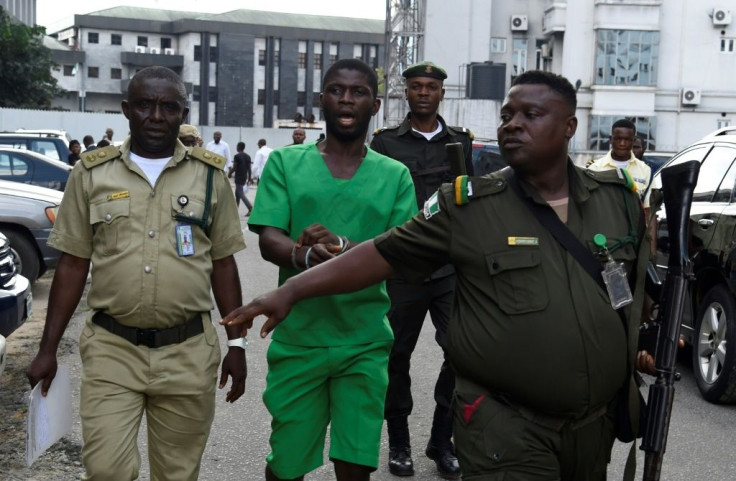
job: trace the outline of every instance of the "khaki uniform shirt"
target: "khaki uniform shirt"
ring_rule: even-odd
[[[611,306],[607,294],[537,220],[499,172],[487,176],[470,178],[473,195],[466,205],[455,205],[453,184],[444,185],[438,195],[427,202],[422,212],[407,223],[377,238],[376,247],[397,273],[410,280],[419,281],[439,266],[449,262],[455,266],[457,278],[446,349],[457,376],[479,385],[491,392],[505,395],[512,401],[536,410],[558,416],[580,417],[605,407],[623,385],[627,374],[628,343],[621,319]],[[600,233],[607,235],[610,244],[630,234],[632,227],[641,240],[641,204],[636,194],[616,183],[616,172],[591,172],[574,167],[570,161],[570,199],[567,225],[576,237],[594,253],[593,235]],[[630,276],[636,259],[638,245],[628,244],[612,253],[614,259],[624,263]],[[535,203],[547,204],[531,186],[520,181],[522,189]],[[599,182],[596,177],[606,177],[609,183]]]
[[[92,278],[87,300],[89,306],[116,318],[122,324],[142,328],[165,328],[181,324],[197,313],[208,312],[213,308],[210,292],[211,285],[212,261],[227,257],[245,247],[233,192],[223,171],[224,159],[198,148],[188,149],[178,141],[174,154],[152,187],[141,169],[129,159],[130,137],[119,147],[111,146],[83,154],[71,174],[49,242],[53,247],[80,258],[91,259]],[[180,213],[195,219],[202,219],[206,206],[207,171],[211,167],[206,162],[219,166],[215,172],[207,223],[210,229],[209,236],[202,227],[174,219],[174,215]],[[191,225],[193,255],[180,256],[177,248],[176,229],[177,224]]]

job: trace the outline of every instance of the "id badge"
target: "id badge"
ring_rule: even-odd
[[[612,261],[605,263],[605,267],[602,273],[603,280],[606,286],[610,301],[613,308],[617,309],[633,302],[633,297],[629,285],[626,272],[623,265]]]
[[[193,233],[191,224],[181,223],[178,223],[175,228],[176,242],[178,254],[181,257],[190,256],[194,254]]]

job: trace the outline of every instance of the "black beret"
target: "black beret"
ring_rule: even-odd
[[[441,67],[430,61],[423,61],[410,66],[402,72],[402,76],[406,79],[416,77],[426,77],[435,78],[440,80],[444,80],[448,77],[446,71]]]

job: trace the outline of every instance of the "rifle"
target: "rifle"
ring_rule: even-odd
[[[457,142],[453,143],[449,143],[444,146],[447,154],[450,165],[450,171],[453,179],[458,176],[467,174],[465,164],[464,153],[462,143]]]
[[[655,383],[649,387],[647,407],[648,415],[640,449],[645,451],[645,460],[643,481],[659,481],[672,411],[675,389],[674,384],[678,377],[675,368],[682,315],[692,268],[688,253],[689,215],[694,189],[697,181],[700,165],[696,160],[666,168],[661,171],[662,188],[666,213],[670,250],[667,273],[659,301],[661,307],[653,326],[656,335],[655,368],[657,372]]]

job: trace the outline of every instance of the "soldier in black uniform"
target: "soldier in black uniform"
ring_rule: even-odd
[[[389,381],[385,409],[389,439],[389,469],[394,475],[407,476],[414,473],[411,455],[408,419],[413,407],[411,392],[410,360],[428,310],[436,330],[436,340],[444,351],[446,334],[455,283],[454,269],[449,264],[435,272],[421,284],[410,284],[403,280],[389,280],[386,286],[392,305],[388,315],[395,337],[389,363]],[[472,176],[472,134],[468,129],[448,126],[437,112],[444,95],[443,81],[448,76],[442,68],[431,62],[426,61],[411,66],[403,72],[406,82],[406,97],[411,111],[400,125],[377,130],[371,143],[371,149],[404,163],[410,170],[415,187],[418,206],[422,206],[442,185],[453,179],[445,147],[447,143],[462,142],[467,173]],[[452,441],[452,428],[450,404],[455,382],[452,370],[445,358],[435,386],[435,398],[436,404],[430,439],[426,449],[426,455],[435,461],[440,474],[449,478],[459,477],[460,472]]]

